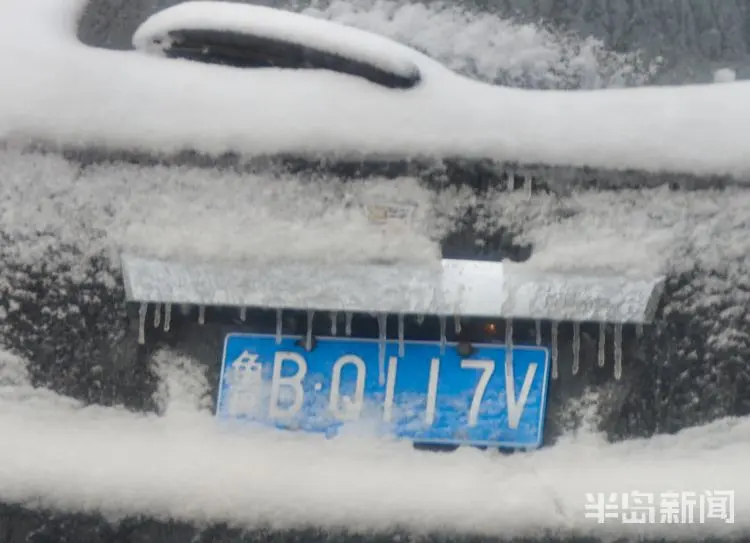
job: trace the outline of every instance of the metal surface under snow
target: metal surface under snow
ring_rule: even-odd
[[[229,334],[225,341],[217,413],[220,419],[260,423],[280,428],[324,433],[332,437],[352,428],[422,443],[482,445],[509,448],[536,448],[541,444],[546,403],[549,363],[548,350],[540,347],[514,346],[509,352],[505,345],[493,344],[475,345],[472,355],[462,358],[455,344],[435,342],[317,338],[308,353],[305,338],[250,334]]]

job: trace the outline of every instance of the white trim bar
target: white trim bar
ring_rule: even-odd
[[[456,317],[466,316],[541,320],[607,322],[645,324],[653,320],[663,287],[663,277],[637,278],[603,274],[541,272],[523,264],[461,260],[444,260],[429,264],[400,263],[394,264],[368,264],[346,263],[334,265],[311,262],[233,265],[217,263],[189,263],[121,255],[126,295],[128,302],[241,307],[274,308],[301,310],[404,314],[429,314]]]

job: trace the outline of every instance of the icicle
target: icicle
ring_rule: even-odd
[[[421,326],[423,324],[424,320],[424,315],[418,315],[417,314],[416,319],[417,324]]]
[[[147,303],[141,303],[139,309],[139,344],[145,344],[145,324],[148,307]]]
[[[558,371],[558,324],[555,320],[551,324],[551,343],[552,351],[551,355],[552,361],[552,378],[557,379],[559,374]]]
[[[637,324],[636,327],[636,336],[638,340],[642,339],[643,337],[644,330],[642,324]]]
[[[509,318],[506,322],[505,333],[505,343],[506,351],[505,358],[506,376],[512,372],[513,365],[513,320]],[[509,385],[513,387],[513,384]]]
[[[454,327],[456,335],[461,333],[462,327],[460,316],[455,315],[457,316],[454,316]]]
[[[404,315],[400,314],[398,316],[398,353],[399,357],[403,357],[405,349],[404,340]]]
[[[241,307],[239,313],[241,322],[245,323],[244,322],[246,321],[247,311],[246,307]]]
[[[345,312],[345,332],[346,336],[351,336],[352,330],[352,324],[353,314],[349,312]]]
[[[533,181],[532,177],[528,176],[527,175],[524,179],[524,190],[526,194],[526,196],[530,197],[532,195]]]
[[[540,319],[535,321],[536,341],[536,345],[539,346],[542,344],[541,323]]]
[[[378,353],[379,357],[378,366],[379,370],[378,375],[379,385],[384,387],[386,378],[385,371],[385,359],[387,328],[387,315],[383,313],[377,315],[378,329]]]
[[[439,316],[440,338],[440,352],[442,355],[445,351],[446,341],[446,330],[447,320],[445,316]]]
[[[615,360],[614,375],[616,380],[620,379],[622,375],[622,323],[617,323],[614,327],[615,336],[614,341],[614,356]]]
[[[506,189],[509,193],[515,189],[515,177],[513,173],[508,173],[506,176]]]
[[[507,349],[513,349],[513,320],[509,318],[506,322],[505,337],[505,342]]]
[[[331,312],[330,314],[331,326],[331,335],[335,337],[337,334],[337,317],[338,313],[336,312]]]
[[[161,316],[161,304],[157,304],[155,305],[154,318],[154,328],[158,328],[160,326]]]
[[[172,305],[169,303],[165,304],[164,317],[164,332],[170,332],[171,323]]]
[[[605,364],[605,358],[606,336],[606,323],[600,323],[599,326],[598,354],[598,366],[602,368]]]
[[[572,371],[573,375],[577,375],[579,371],[580,359],[580,323],[574,321],[573,326],[573,356]]]
[[[200,306],[199,309],[198,323],[201,325],[205,324],[205,306]]]
[[[306,335],[305,348],[308,352],[312,350],[312,335],[313,321],[315,312],[311,310],[307,310],[307,326]]]
[[[275,340],[276,344],[280,344],[282,340],[283,313],[283,309],[276,309],[276,321]]]

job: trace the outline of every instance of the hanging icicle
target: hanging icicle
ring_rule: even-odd
[[[507,174],[506,175],[506,189],[509,193],[515,189],[515,177],[513,173],[512,172]]]
[[[383,313],[377,315],[378,329],[378,380],[380,386],[384,386],[386,381],[385,368],[386,343],[387,331],[387,315]]]
[[[403,314],[398,314],[398,356],[403,358],[405,349],[404,338],[404,328],[405,320]]]
[[[313,321],[315,312],[311,310],[307,310],[307,328],[306,333],[305,348],[308,352],[312,350],[312,339]]]
[[[614,375],[616,380],[620,379],[622,375],[622,323],[616,323],[614,327],[614,331],[615,335],[614,340],[614,357],[615,361],[614,370]]]
[[[536,345],[541,347],[542,341],[541,324],[541,320],[536,320],[535,323],[535,333]]]
[[[505,344],[506,348],[505,352],[506,376],[510,373],[513,367],[513,322],[512,318],[506,321],[505,334]],[[509,386],[513,386],[512,384]]]
[[[139,307],[139,344],[145,344],[145,325],[148,306],[146,303],[141,303]]]
[[[605,364],[606,333],[606,323],[600,323],[599,326],[598,352],[598,366],[602,368]]]
[[[240,320],[244,323],[246,320],[247,312],[247,308],[245,307],[241,307],[239,311]]]
[[[331,328],[331,335],[335,337],[337,334],[337,319],[338,313],[336,312],[331,312],[330,314]]]
[[[416,320],[417,324],[421,326],[424,322],[424,315],[420,315],[422,314],[416,316]]]
[[[513,331],[514,333],[513,327],[514,323],[512,319],[508,319],[506,322],[505,335],[505,342],[507,349],[513,349]]]
[[[529,176],[525,176],[524,179],[524,190],[527,197],[531,197],[533,188],[533,178]]]
[[[559,356],[558,349],[558,322],[554,321],[551,324],[551,344],[552,350],[551,354],[552,362],[552,378],[557,379],[559,374],[558,369],[558,360]]]
[[[455,332],[456,334],[460,334],[462,330],[462,325],[460,316],[456,315],[455,317],[454,315],[454,326]]]
[[[447,318],[443,315],[439,316],[440,340],[440,354],[443,354],[445,351],[446,341],[447,343],[446,334]]]
[[[161,304],[157,304],[155,305],[154,316],[154,328],[158,328],[160,326],[161,316]]]
[[[275,340],[276,344],[280,344],[282,340],[283,313],[283,309],[276,309],[276,321]]]
[[[636,327],[636,336],[638,340],[641,340],[643,338],[644,330],[644,329],[642,324],[637,324]]]
[[[577,375],[579,371],[580,361],[580,323],[574,321],[573,326],[573,356],[572,371],[573,375]]]
[[[169,333],[171,325],[172,304],[166,303],[164,311],[164,331]]]
[[[352,324],[353,314],[350,312],[346,312],[345,315],[345,333],[347,337],[351,336],[352,332]]]
[[[203,325],[205,324],[205,306],[199,306],[198,324]]]

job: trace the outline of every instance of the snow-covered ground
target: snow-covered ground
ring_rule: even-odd
[[[363,436],[327,441],[319,437],[263,431],[233,435],[218,427],[205,408],[205,378],[189,361],[162,354],[155,362],[162,379],[159,398],[165,408],[162,416],[138,415],[111,408],[81,407],[72,400],[28,385],[23,360],[0,352],[0,426],[4,440],[0,452],[0,502],[33,504],[62,511],[100,513],[113,520],[136,514],[198,522],[224,522],[242,527],[272,526],[276,528],[317,527],[325,529],[437,531],[487,535],[541,535],[551,531],[566,535],[662,535],[668,538],[737,535],[750,529],[750,484],[739,475],[747,468],[747,449],[750,444],[750,419],[725,420],[673,436],[608,445],[595,434],[583,431],[548,450],[508,457],[469,449],[448,455],[414,451],[406,444],[378,442]],[[694,525],[660,524],[658,496],[668,491],[701,493],[734,490],[734,523],[713,519],[700,523],[696,507]],[[639,491],[656,495],[656,522],[645,524],[625,524],[610,518],[601,524],[585,515],[586,493],[630,493]]]

